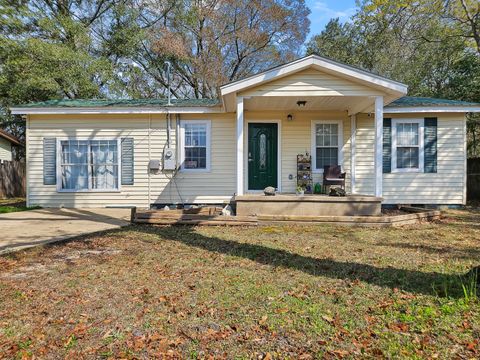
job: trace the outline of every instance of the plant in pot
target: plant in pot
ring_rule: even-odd
[[[305,188],[302,186],[298,185],[296,189],[296,195],[299,196],[304,196]]]

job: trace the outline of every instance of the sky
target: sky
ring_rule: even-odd
[[[309,38],[313,35],[320,33],[331,18],[339,18],[341,22],[347,21],[355,12],[356,5],[355,4],[355,0],[306,0],[307,5],[311,11],[310,17],[311,24]]]

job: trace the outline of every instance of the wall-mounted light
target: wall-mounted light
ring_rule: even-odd
[[[304,100],[300,101],[297,101],[297,106],[300,107],[305,107],[306,105],[306,101],[302,101]]]
[[[292,114],[288,114],[287,117],[287,121],[290,121],[288,122],[293,121],[293,117]]]

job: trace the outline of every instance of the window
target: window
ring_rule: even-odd
[[[119,186],[119,169],[118,140],[60,140],[60,150],[59,173],[60,181],[58,181],[60,191],[105,191],[118,190]]]
[[[314,121],[312,124],[312,159],[314,166],[314,170],[321,172],[323,172],[324,166],[331,165],[341,165],[342,161],[342,123],[339,121]]]
[[[188,171],[209,171],[210,167],[210,121],[190,120],[192,121],[183,121],[181,125],[181,140],[182,144],[181,149],[181,169]]]
[[[392,125],[392,170],[402,172],[414,172],[423,171],[423,120],[412,120],[395,119]]]

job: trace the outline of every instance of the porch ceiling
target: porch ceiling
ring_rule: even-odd
[[[281,111],[346,111],[349,113],[355,113],[361,111],[373,111],[374,98],[370,97],[352,96],[288,96],[276,97],[253,96],[244,100],[244,104],[245,110],[252,111],[276,110]],[[305,107],[299,107],[296,101],[306,101]]]

